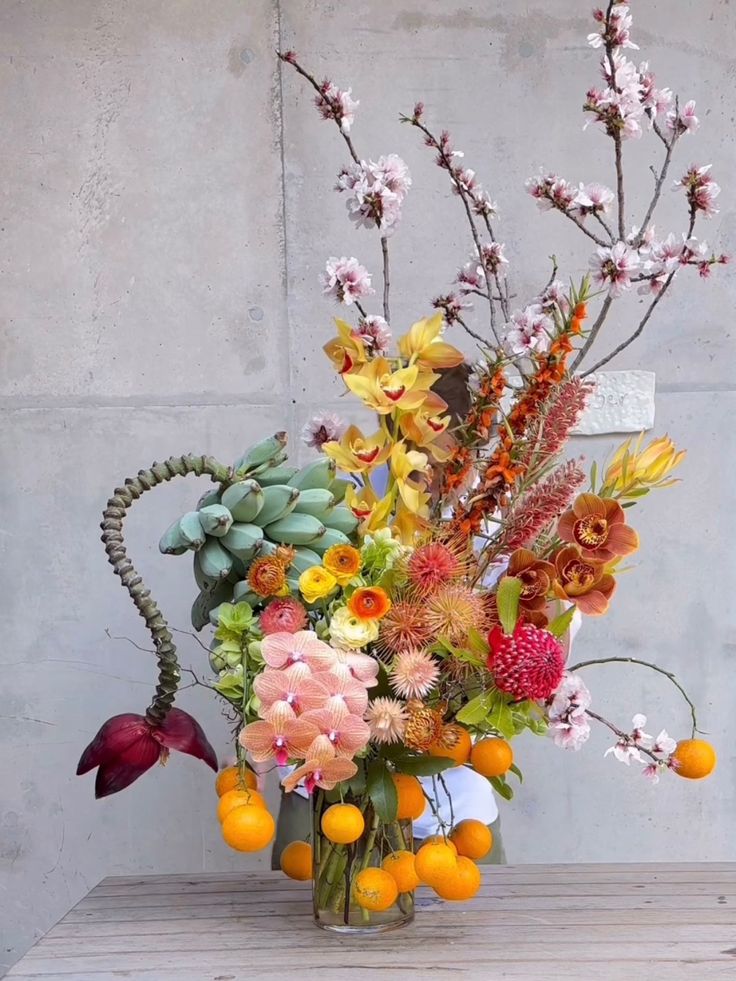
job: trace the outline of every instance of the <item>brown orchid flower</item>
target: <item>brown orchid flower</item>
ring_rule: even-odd
[[[554,556],[554,565],[556,572],[556,578],[553,589],[556,595],[561,599],[573,602],[584,615],[597,616],[606,613],[616,585],[614,577],[599,563],[592,562],[583,555],[576,545],[567,545],[559,549]]]
[[[583,493],[576,498],[571,508],[564,512],[559,520],[557,531],[560,538],[565,542],[577,545],[586,561],[597,563],[606,563],[618,557],[633,553],[638,549],[639,541],[637,533],[625,523],[625,513],[618,501],[608,498],[601,498],[592,493]]]
[[[547,601],[556,574],[555,567],[551,562],[540,560],[530,549],[520,548],[511,553],[506,575],[520,580],[522,588],[519,600],[520,613],[529,621],[540,627],[546,626],[548,618],[545,612]]]

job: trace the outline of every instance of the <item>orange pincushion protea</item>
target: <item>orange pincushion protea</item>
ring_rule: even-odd
[[[404,731],[404,742],[406,746],[412,749],[424,752],[438,739],[443,729],[443,719],[441,713],[417,700],[412,700],[405,705],[408,713],[408,718]]]
[[[554,591],[559,598],[575,603],[582,613],[588,615],[602,615],[607,611],[610,599],[616,587],[614,577],[605,571],[603,566],[584,558],[579,548],[573,545],[567,545],[558,550],[554,556],[556,572],[556,580],[554,584]]]
[[[378,645],[380,653],[384,655],[389,655],[415,648],[422,648],[431,640],[431,631],[426,621],[423,604],[410,600],[399,600],[381,621]]]
[[[638,549],[639,541],[638,534],[625,523],[625,512],[618,502],[610,498],[601,498],[591,493],[579,494],[573,503],[572,507],[563,513],[558,522],[558,535],[564,541],[578,546],[586,560],[602,563],[633,553]]]
[[[362,587],[356,589],[348,601],[347,606],[352,614],[362,620],[378,620],[385,616],[391,608],[391,601],[386,592],[380,587]]]

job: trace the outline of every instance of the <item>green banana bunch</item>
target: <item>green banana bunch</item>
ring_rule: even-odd
[[[180,555],[189,550],[193,552],[193,573],[200,592],[192,607],[192,623],[196,630],[202,630],[220,604],[245,601],[255,608],[265,600],[251,591],[248,581],[249,566],[254,559],[275,554],[279,545],[294,547],[295,555],[287,571],[287,580],[292,590],[296,590],[299,577],[305,570],[321,563],[324,552],[333,545],[350,544],[359,521],[342,502],[350,482],[337,477],[334,461],[322,456],[300,469],[286,465],[286,433],[277,433],[250,447],[232,466],[232,481],[209,490],[199,498],[196,510],[188,512],[166,530],[159,543],[161,553]],[[218,670],[230,669],[232,665],[224,664]]]

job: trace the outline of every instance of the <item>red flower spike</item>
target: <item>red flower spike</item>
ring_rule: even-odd
[[[124,789],[159,761],[165,762],[171,749],[186,753],[202,760],[216,771],[217,761],[215,752],[197,721],[187,713],[177,708],[171,708],[162,723],[153,724],[145,716],[129,713],[115,716],[105,722],[81,756],[77,769],[77,775],[82,775],[98,767],[95,786],[95,797],[99,799]]]
[[[497,688],[520,700],[546,700],[558,687],[564,674],[565,662],[564,651],[558,640],[548,631],[519,620],[512,635],[507,635],[500,626],[495,626],[488,635],[488,642],[491,649],[488,659],[488,667],[493,675]]]

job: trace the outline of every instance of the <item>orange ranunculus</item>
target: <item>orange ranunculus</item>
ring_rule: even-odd
[[[576,498],[571,508],[562,514],[558,523],[558,535],[563,541],[577,545],[586,560],[601,564],[632,553],[638,549],[639,541],[637,533],[625,523],[625,513],[620,504],[611,498],[601,498],[592,493],[583,493]]]
[[[340,586],[345,586],[357,575],[361,568],[362,560],[360,553],[357,549],[349,545],[335,545],[328,549],[323,556],[323,565],[335,578]]]
[[[352,614],[362,620],[378,620],[387,614],[391,607],[391,601],[385,590],[380,587],[359,587],[352,595],[348,601],[347,606]]]
[[[333,363],[340,374],[349,372],[366,361],[366,353],[364,343],[354,332],[350,324],[336,317],[335,321],[338,331],[338,337],[334,338],[325,344],[323,349]]]
[[[559,549],[553,557],[556,576],[554,587],[555,594],[561,599],[573,602],[583,614],[594,616],[601,615],[607,612],[610,599],[615,590],[616,584],[614,577],[600,564],[589,561],[575,545],[567,545]]]

